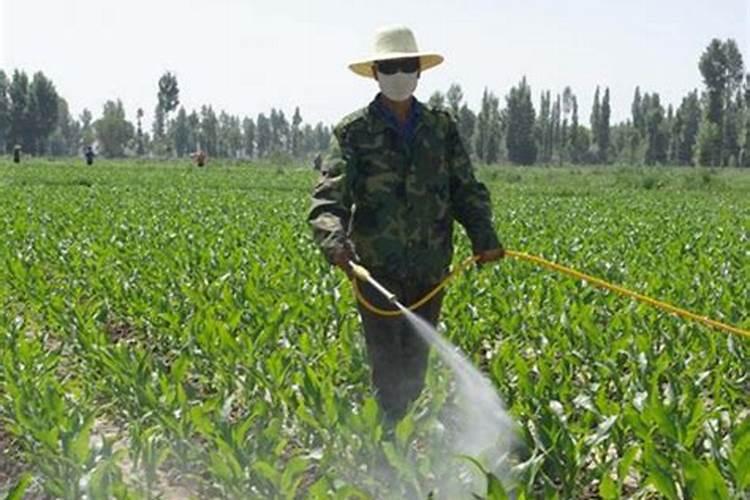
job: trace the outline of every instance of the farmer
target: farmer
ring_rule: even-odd
[[[348,116],[335,128],[330,149],[322,166],[320,179],[314,189],[309,217],[315,239],[330,263],[339,267],[350,276],[349,260],[359,262],[379,281],[397,295],[399,302],[409,305],[422,297],[446,276],[452,256],[452,239],[454,218],[465,228],[480,263],[496,261],[505,255],[492,222],[490,197],[487,188],[475,178],[469,157],[459,136],[455,121],[447,112],[429,107],[412,96],[423,72],[441,63],[444,58],[438,54],[419,51],[412,32],[406,27],[389,27],[376,32],[373,56],[348,66],[357,75],[376,80],[380,91],[368,106]],[[358,304],[377,398],[387,420],[392,423],[400,419],[422,391],[429,349],[402,317],[381,317]],[[438,321],[442,300],[442,293],[415,311],[435,327]],[[364,297],[371,303],[383,309],[393,309],[368,283],[359,283]]]
[[[95,154],[91,145],[85,147],[84,155],[86,160],[86,164],[90,166],[92,165],[94,160]]]
[[[14,163],[20,163],[21,159],[21,151],[22,149],[20,145],[16,144],[13,149],[13,159]]]
[[[206,157],[206,153],[201,149],[197,149],[199,150],[191,154],[191,156],[195,162],[198,167],[202,167],[205,165]]]

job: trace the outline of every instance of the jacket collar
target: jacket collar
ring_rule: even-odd
[[[395,116],[382,102],[380,96],[382,94],[378,93],[368,106],[368,112],[371,117],[372,132],[377,133],[385,131],[389,127],[399,134],[399,136],[409,141],[413,139],[421,123],[424,107],[420,101],[413,97],[409,115],[405,124],[401,125]]]

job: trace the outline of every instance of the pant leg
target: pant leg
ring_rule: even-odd
[[[391,317],[384,317],[368,311],[362,304],[358,304],[363,326],[373,383],[379,403],[387,419],[393,421],[400,419],[406,412],[410,403],[414,401],[422,391],[429,353],[429,347],[414,330],[403,316]],[[429,291],[431,287],[407,285],[383,279],[383,284],[398,296],[399,300],[407,304],[414,302]],[[442,293],[419,309],[415,312],[433,325],[437,324],[442,298]],[[378,292],[366,283],[359,285],[362,293],[368,301],[382,309],[393,309]]]
[[[375,394],[381,408],[387,420],[396,420],[402,416],[406,407],[401,394],[401,381],[404,375],[403,370],[401,333],[405,326],[404,320],[401,316],[393,317],[383,317],[366,309],[362,304],[358,303],[366,344],[371,373],[371,380],[375,390]],[[368,283],[359,283],[361,294],[372,304],[383,309],[393,309],[391,305],[373,288]],[[396,283],[383,284],[400,297],[400,290],[396,290]]]
[[[402,359],[404,368],[402,375],[400,391],[409,403],[417,399],[423,390],[429,354],[429,346],[418,333],[414,325],[407,323],[402,336]],[[436,328],[439,318],[443,296],[442,291],[414,312],[432,326]],[[409,303],[413,303],[420,299],[434,287],[432,286],[413,286],[406,290]]]

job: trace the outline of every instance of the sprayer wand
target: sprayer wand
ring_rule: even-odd
[[[406,308],[403,305],[399,303],[395,294],[391,292],[376,280],[372,276],[366,268],[351,261],[349,261],[349,265],[356,277],[362,281],[369,283],[372,286],[385,297],[387,301],[402,310]]]

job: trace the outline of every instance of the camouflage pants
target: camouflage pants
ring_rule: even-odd
[[[376,396],[387,420],[393,422],[401,418],[405,413],[409,404],[419,396],[423,388],[428,359],[429,347],[418,335],[403,316],[385,317],[369,312],[362,304],[358,304],[363,327],[371,370],[372,382],[376,390]],[[396,295],[401,303],[408,306],[424,296],[435,285],[423,285],[378,278],[378,281]],[[437,324],[442,303],[443,291],[414,312],[434,326]],[[364,297],[372,304],[383,309],[392,309],[391,305],[370,285],[360,282],[360,289]]]

